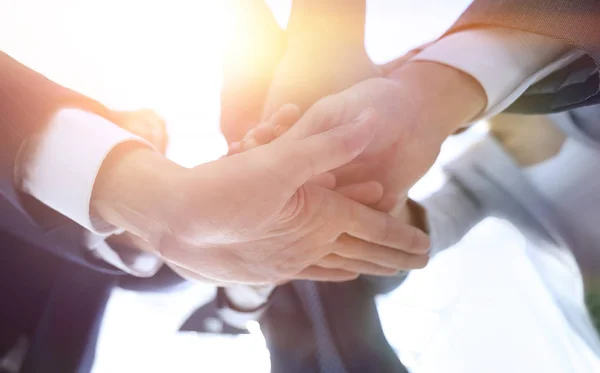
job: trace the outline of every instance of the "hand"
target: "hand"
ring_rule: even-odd
[[[284,105],[292,103],[304,113],[314,102],[323,97],[343,90],[362,80],[381,75],[383,70],[371,62],[364,48],[364,42],[340,43],[332,44],[326,40],[323,45],[316,43],[292,43],[275,72],[263,113],[263,118],[272,118],[274,112]],[[241,142],[230,144],[230,152],[234,153],[251,149],[257,146],[271,142],[275,136],[275,129],[284,131],[291,126],[298,120],[300,116],[291,116],[285,121],[276,121],[270,120],[264,121],[246,134]],[[397,66],[402,62],[396,62]]]
[[[163,119],[158,114],[152,110],[147,109],[132,111],[111,111],[111,120],[120,127],[148,141],[160,152],[164,154],[168,143],[168,136],[165,123]]]
[[[286,104],[292,101],[298,107],[304,107],[304,111],[321,98],[329,94],[336,93],[353,85],[365,79],[381,76],[386,76],[406,63],[428,45],[425,45],[414,49],[402,56],[383,65],[377,66],[370,61],[363,46],[354,45],[352,48],[344,49],[344,53],[337,52],[335,48],[326,49],[326,58],[319,52],[310,50],[290,52],[280,65],[272,85],[263,116],[271,117],[273,110],[279,107],[279,103]],[[232,151],[237,152],[251,149],[270,142],[288,130],[299,118],[284,122],[264,121],[247,132],[243,137],[242,141],[236,140]],[[309,58],[316,53],[322,57],[318,60]],[[294,82],[303,78],[298,88]],[[291,54],[298,55],[299,59],[294,56],[290,58]]]
[[[197,276],[217,282],[275,283],[291,279],[348,280],[376,265],[397,270],[423,267],[427,261],[428,238],[420,231],[406,225],[386,214],[375,211],[340,194],[309,182],[314,177],[349,162],[365,149],[374,133],[375,113],[368,109],[346,125],[298,140],[280,140],[248,152],[221,159],[189,170],[181,168],[147,150],[131,150],[106,160],[95,187],[92,204],[103,219],[112,224],[129,230],[148,243],[147,247],[189,277]]]
[[[299,138],[333,128],[367,107],[374,107],[378,113],[379,122],[373,140],[359,157],[350,164],[336,170],[338,185],[346,185],[367,180],[376,180],[382,183],[386,190],[386,196],[376,208],[387,211],[406,196],[408,190],[432,165],[445,138],[480,112],[485,105],[485,94],[479,85],[461,72],[439,64],[422,62],[408,64],[395,71],[390,78],[379,78],[366,80],[338,94],[324,98],[309,109],[303,117],[282,137]],[[286,132],[286,128],[275,129],[276,135]],[[270,132],[258,128],[257,132]]]

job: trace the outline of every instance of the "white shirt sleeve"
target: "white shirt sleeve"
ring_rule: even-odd
[[[470,194],[459,184],[450,179],[440,190],[434,193],[423,201],[419,202],[426,210],[427,217],[426,221],[431,244],[430,253],[432,257],[438,253],[458,243],[469,231],[485,217],[485,213],[478,201],[474,200]]]
[[[426,61],[437,62],[457,69],[471,76],[480,83],[487,95],[487,108],[476,120],[492,116],[501,112],[507,108],[515,101],[532,85],[583,56],[585,52],[575,49],[564,41],[516,30],[496,28],[486,28],[458,32],[445,37],[434,43],[414,57],[413,61]]]
[[[118,232],[117,228],[111,226],[98,217],[90,215],[90,202],[96,177],[105,158],[118,145],[131,140],[152,148],[151,144],[139,137],[132,134],[100,116],[76,109],[65,109],[57,113],[43,132],[28,141],[24,148],[26,154],[19,155],[16,167],[16,181],[20,189],[89,230],[100,235],[106,235]]]

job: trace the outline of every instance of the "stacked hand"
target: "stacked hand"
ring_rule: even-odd
[[[309,108],[296,123],[298,112],[288,107],[273,115],[265,113],[270,119],[256,129],[238,148],[247,151],[190,169],[181,168],[155,153],[142,148],[111,152],[97,179],[91,206],[108,222],[133,232],[142,247],[159,255],[168,263],[186,276],[221,283],[275,283],[293,279],[348,280],[362,273],[387,274],[403,269],[421,268],[427,261],[428,240],[423,232],[392,216],[366,206],[370,204],[387,213],[395,204],[395,197],[403,198],[407,190],[432,164],[445,137],[478,112],[483,101],[478,88],[457,71],[436,64],[410,63],[394,71],[391,77],[368,78],[379,70],[367,62],[346,57],[337,64],[340,76],[366,80],[359,83],[340,79],[323,86],[326,95],[335,87],[352,86],[342,92],[322,99]],[[285,84],[273,84],[267,108],[286,101],[308,103],[292,96],[304,93]],[[263,141],[259,138],[265,127],[273,133]],[[311,88],[306,95],[316,95],[317,91]],[[268,142],[284,131],[276,141]],[[322,59],[323,66],[333,66]]]
[[[435,63],[420,62],[403,64],[410,57],[403,58],[382,70],[387,76],[355,81],[357,77],[373,75],[368,63],[362,60],[367,57],[362,51],[358,51],[355,58],[345,58],[346,63],[333,64],[330,60],[325,66],[335,66],[336,70],[329,72],[351,79],[344,84],[351,87],[339,93],[318,99],[323,96],[331,93],[331,86],[324,86],[319,96],[319,89],[304,90],[301,84],[297,90],[288,83],[274,82],[266,106],[268,115],[272,102],[315,102],[289,131],[282,126],[269,128],[268,124],[258,125],[237,147],[247,149],[263,144],[285,133],[281,138],[298,139],[337,127],[368,107],[374,108],[378,114],[378,120],[374,128],[373,139],[362,153],[352,162],[334,170],[339,185],[349,185],[370,180],[377,180],[384,186],[385,195],[375,207],[383,211],[388,211],[399,202],[404,201],[408,190],[433,164],[446,137],[477,114],[485,104],[485,97],[477,83],[458,71]],[[311,81],[319,88],[319,81],[299,73],[291,82]],[[282,79],[289,81],[294,74],[286,73]],[[301,66],[296,68],[301,72],[310,70]],[[295,67],[279,67],[287,72]],[[362,75],[355,70],[363,71]]]
[[[421,267],[427,262],[428,238],[420,231],[351,199],[369,203],[373,200],[363,196],[381,196],[381,187],[376,183],[363,183],[335,193],[331,178],[318,176],[352,161],[368,146],[373,137],[377,114],[372,110],[365,110],[344,125],[300,139],[281,139],[261,147],[189,169],[179,167],[156,153],[142,148],[129,150],[124,154],[115,153],[119,161],[114,164],[108,159],[99,176],[92,205],[107,222],[126,229],[136,235],[140,246],[157,254],[184,275],[214,282],[271,283],[292,279],[349,280],[361,273],[390,274],[402,269]],[[287,107],[275,115],[273,121],[284,123],[294,116]],[[135,193],[121,186],[124,179],[139,186]]]

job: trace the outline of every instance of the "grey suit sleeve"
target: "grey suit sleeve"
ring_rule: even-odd
[[[427,221],[431,242],[431,255],[433,256],[441,251],[454,245],[460,241],[468,232],[473,227],[487,216],[481,204],[477,199],[474,194],[470,193],[466,188],[455,179],[451,177],[447,183],[440,190],[424,200],[420,202],[427,212]]]
[[[499,27],[519,30],[562,40],[586,52],[588,56],[539,82],[521,97],[508,111],[519,113],[552,113],[600,103],[600,79],[598,73],[600,62],[600,29],[597,24],[600,14],[600,1],[596,0],[474,0],[471,5],[447,33],[451,33],[466,29],[489,27]]]
[[[443,250],[450,247],[459,242],[466,233],[487,215],[484,209],[475,196],[464,186],[450,176],[448,182],[438,191],[419,203],[425,208],[427,216],[427,222],[431,243],[431,257]],[[386,277],[365,275],[360,277],[373,295],[384,294],[398,287],[405,279],[409,272],[403,271],[396,276]]]

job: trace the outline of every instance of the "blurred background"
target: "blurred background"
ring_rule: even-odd
[[[0,5],[0,48],[53,79],[118,109],[153,108],[167,120],[171,140],[168,157],[183,165],[190,166],[215,159],[226,152],[226,144],[219,132],[220,51],[229,20],[227,11],[219,0],[1,0]],[[456,247],[437,256],[425,270],[414,272],[398,290],[378,300],[378,304],[386,335],[406,365],[414,372],[455,372],[474,371],[495,372],[493,359],[515,359],[537,371],[528,356],[543,343],[538,332],[538,308],[543,308],[558,332],[564,327],[559,317],[552,318],[552,303],[539,280],[535,277],[523,252],[523,240],[513,227],[502,221],[489,219],[478,226]],[[191,283],[168,294],[140,294],[117,289],[112,296],[100,337],[95,373],[156,372],[239,372],[265,373],[269,371],[268,353],[257,326],[251,327],[252,334],[239,337],[220,337],[191,333],[177,333],[177,329],[190,313],[213,296],[214,288]],[[469,0],[368,0],[367,49],[374,62],[386,62],[441,34],[469,4]],[[445,145],[438,164],[412,192],[414,197],[421,198],[437,188],[443,180],[438,167],[454,157],[485,132],[485,126],[477,126],[466,133],[451,140]],[[287,21],[291,0],[270,0],[269,4],[283,26]],[[506,355],[494,353],[510,345],[517,354]]]

